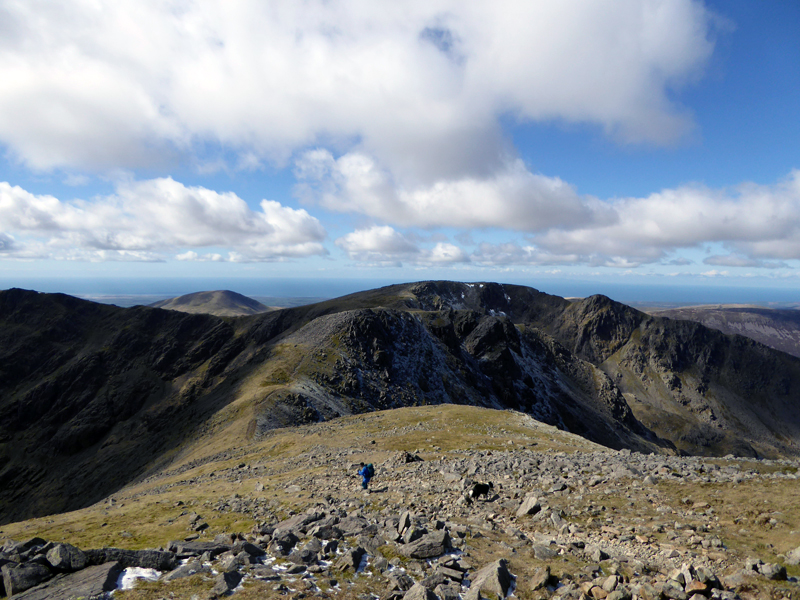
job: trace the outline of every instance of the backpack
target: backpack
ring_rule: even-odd
[[[375,473],[375,469],[371,463],[366,466],[366,473],[368,478],[370,478],[374,477]]]

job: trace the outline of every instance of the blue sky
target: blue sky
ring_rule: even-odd
[[[0,286],[9,287],[42,278],[186,278],[288,278],[405,281],[436,278],[522,282],[550,291],[569,281],[602,291],[604,285],[695,286],[723,290],[770,288],[791,292],[800,280],[800,6],[795,2],[692,1],[520,2],[465,3],[446,0],[379,5],[373,2],[240,2],[2,2],[0,10]]]

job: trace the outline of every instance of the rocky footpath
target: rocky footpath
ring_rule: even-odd
[[[800,564],[800,548],[781,554],[751,556],[745,548],[729,548],[729,526],[779,529],[787,526],[780,511],[764,513],[733,506],[733,512],[753,515],[729,524],[724,491],[740,485],[795,485],[799,463],[795,460],[749,462],[731,457],[716,460],[619,452],[546,453],[529,450],[452,452],[430,461],[402,451],[379,464],[370,491],[362,492],[355,471],[366,452],[319,447],[291,460],[236,465],[204,476],[249,491],[195,506],[189,490],[202,477],[194,477],[147,492],[155,495],[186,488],[186,501],[175,502],[176,517],[188,522],[186,539],[165,542],[161,549],[136,551],[110,548],[84,550],[39,539],[4,542],[0,556],[5,593],[15,599],[102,597],[119,587],[122,578],[145,574],[158,578],[156,597],[175,596],[178,581],[193,581],[188,598],[216,598],[258,588],[261,597],[354,597],[387,600],[508,598],[554,598],[568,600],[674,600],[800,598],[795,566]],[[208,524],[210,515],[233,512],[253,519],[251,531],[215,532]],[[268,495],[262,482],[289,472],[305,473],[289,481],[282,498]],[[469,492],[476,481],[494,483],[487,497],[473,498]],[[709,488],[710,494],[698,500],[670,492]],[[287,510],[286,497],[306,498],[304,509]]]

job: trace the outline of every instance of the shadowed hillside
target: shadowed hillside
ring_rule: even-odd
[[[776,309],[753,307],[714,306],[695,306],[651,311],[653,315],[677,319],[694,321],[731,335],[737,334],[745,336],[794,356],[800,357],[800,309]]]
[[[98,500],[138,476],[153,471],[187,445],[230,447],[238,440],[258,440],[275,428],[382,409],[416,405],[451,403],[521,410],[541,421],[611,447],[649,452],[762,455],[795,454],[800,433],[797,406],[800,360],[739,337],[730,337],[696,324],[654,318],[598,295],[575,303],[522,286],[427,282],[391,286],[310,305],[236,318],[188,314],[145,307],[122,309],[63,296],[16,290],[0,291],[0,522],[76,508]]]

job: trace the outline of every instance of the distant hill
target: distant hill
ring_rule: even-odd
[[[152,307],[178,311],[193,314],[207,314],[219,316],[245,316],[263,313],[273,309],[253,299],[232,291],[223,290],[219,291],[209,291],[193,293],[170,299],[164,300],[151,304]]]
[[[84,507],[155,470],[188,445],[218,448],[221,440],[256,441],[272,435],[277,428],[386,409],[425,405],[458,404],[515,410],[608,447],[653,452],[751,456],[795,456],[800,454],[800,359],[741,336],[730,336],[696,323],[651,316],[599,295],[572,302],[524,286],[431,281],[391,286],[308,305],[233,319],[143,307],[121,308],[64,296],[14,289],[0,292],[0,523]]]
[[[668,318],[693,321],[730,335],[737,334],[748,337],[768,346],[800,358],[800,309],[775,309],[745,306],[713,305],[703,305],[657,310],[647,310],[649,314]]]

